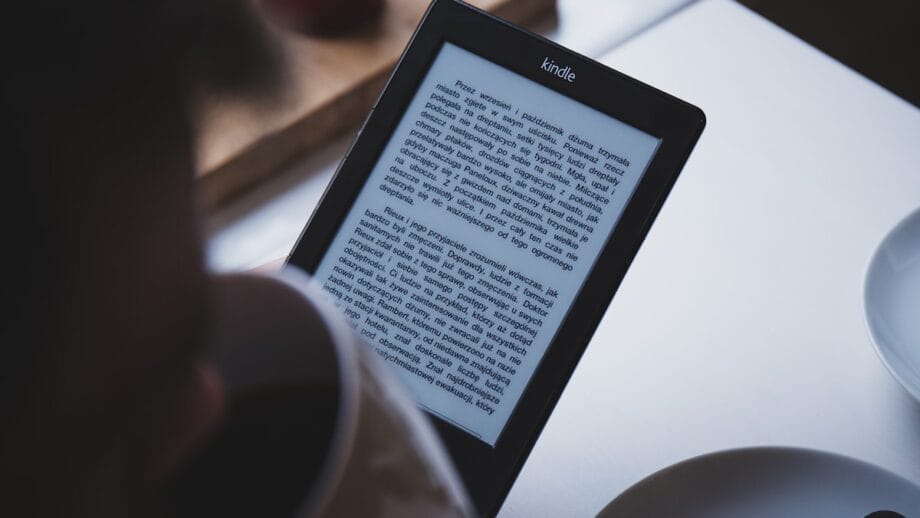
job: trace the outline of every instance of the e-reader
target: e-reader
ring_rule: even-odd
[[[457,0],[433,1],[288,260],[311,274],[364,338],[364,343],[403,380],[416,401],[432,418],[480,512],[493,515],[500,506],[706,123],[702,110]]]

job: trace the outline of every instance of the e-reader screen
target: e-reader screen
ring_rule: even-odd
[[[451,43],[443,43],[314,274],[371,349],[399,375],[422,408],[488,444],[494,446],[619,219],[659,145],[661,140]],[[546,58],[540,68],[566,82],[575,73]]]

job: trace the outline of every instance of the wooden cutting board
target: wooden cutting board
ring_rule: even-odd
[[[345,36],[321,38],[278,31],[289,82],[277,101],[256,106],[225,99],[204,99],[198,109],[198,184],[201,201],[205,209],[211,209],[278,171],[283,165],[356,127],[366,115],[427,7],[430,0],[387,0],[382,18],[364,29]],[[471,4],[490,11],[514,23],[525,24],[550,14],[557,0],[471,0]]]

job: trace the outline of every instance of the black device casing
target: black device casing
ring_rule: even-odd
[[[426,14],[304,230],[288,261],[310,273],[315,271],[445,40],[658,138],[662,141],[645,173],[509,419],[494,448],[435,416],[432,417],[479,511],[485,516],[497,513],[621,281],[706,124],[703,111],[694,106],[457,0],[434,0]],[[567,65],[578,74],[576,80],[570,83],[539,68],[545,58]]]

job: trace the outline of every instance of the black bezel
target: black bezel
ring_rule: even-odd
[[[559,397],[625,273],[706,123],[702,110],[457,0],[434,0],[375,105],[327,189],[290,256],[289,262],[313,274],[445,40],[661,139],[659,147],[609,239],[493,448],[436,416],[434,422],[454,460],[479,511],[488,516],[496,513]],[[568,83],[539,69],[545,56],[573,67],[578,80]]]

